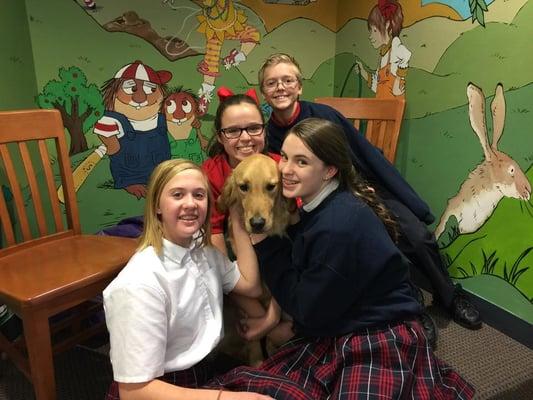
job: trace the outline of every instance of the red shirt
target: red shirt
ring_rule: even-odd
[[[216,202],[222,192],[223,187],[226,180],[231,174],[233,170],[228,161],[226,154],[220,154],[208,159],[202,164],[202,168],[206,174],[208,178],[213,196],[213,198]],[[212,210],[211,217],[211,234],[219,234],[224,232],[224,223],[226,216],[217,209],[215,204]],[[281,156],[273,153],[266,153],[269,156],[277,162],[280,160]]]

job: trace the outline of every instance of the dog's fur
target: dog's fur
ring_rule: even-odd
[[[271,158],[262,154],[257,154],[248,157],[241,161],[233,171],[231,176],[226,180],[222,193],[217,202],[218,209],[226,214],[230,207],[237,206],[242,214],[245,228],[250,233],[264,233],[268,235],[282,235],[289,223],[290,211],[296,208],[292,200],[285,199],[282,195],[281,181],[276,162]],[[221,350],[242,360],[251,365],[255,365],[262,361],[262,352],[258,341],[254,341],[245,343],[238,335],[233,326],[238,316],[233,306],[227,307],[225,302],[224,310],[226,335]],[[265,286],[261,302],[266,306],[271,298]]]
[[[269,235],[282,235],[289,222],[289,201],[282,196],[281,181],[276,162],[271,158],[262,154],[256,154],[246,158],[239,163],[225,183],[222,193],[218,200],[218,207],[221,212],[227,212],[231,206],[237,205],[242,211],[246,230],[250,233],[265,233]]]

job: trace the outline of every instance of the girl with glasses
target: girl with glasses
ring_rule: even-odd
[[[342,128],[333,123],[322,119],[310,118],[291,127],[283,143],[279,165],[283,187],[283,195],[288,198],[301,198],[300,221],[288,228],[287,237],[254,235],[255,249],[262,277],[280,306],[293,317],[296,335],[256,369],[241,367],[217,378],[217,383],[234,390],[246,387],[254,391],[257,387],[279,400],[293,398],[266,391],[279,382],[289,381],[298,385],[313,399],[361,400],[366,399],[471,399],[475,393],[472,386],[434,355],[416,318],[421,309],[409,280],[409,262],[396,246],[397,227],[389,212],[354,169]]]
[[[265,143],[265,120],[260,108],[257,95],[253,89],[249,90],[244,94],[233,94],[229,89],[222,87],[217,91],[220,101],[214,120],[214,133],[207,151],[209,158],[203,163],[202,167],[208,178],[215,202],[221,194],[226,179],[231,175],[232,171],[244,158],[257,153],[266,153],[276,161],[280,159],[279,155],[267,153]],[[278,325],[279,317],[279,311],[267,314],[274,318],[263,319],[267,312],[259,301],[236,295],[231,295],[232,299],[247,317],[247,338],[260,337],[268,334],[275,344],[280,342],[279,336],[285,338],[292,328],[291,322],[285,321]],[[214,207],[211,214],[211,243],[225,254],[229,253],[225,238],[226,215],[220,212]],[[261,360],[242,360],[249,362],[253,362]]]
[[[215,131],[207,150],[209,158],[203,163],[202,167],[208,177],[215,202],[221,194],[224,183],[239,162],[250,155],[258,153],[266,153],[265,138],[265,122],[264,117],[260,109],[255,91],[251,90],[244,94],[233,94],[226,88],[220,88],[218,92],[220,103],[215,116],[214,125]],[[214,209],[211,217],[212,229],[212,235],[211,240],[216,247],[225,254],[228,253],[224,238],[224,225],[226,216]],[[269,154],[274,160],[279,161],[279,155]]]

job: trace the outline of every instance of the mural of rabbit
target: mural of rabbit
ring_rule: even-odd
[[[531,185],[524,173],[516,162],[506,154],[498,150],[498,142],[502,135],[504,129],[505,115],[505,102],[502,83],[496,86],[495,95],[491,105],[493,124],[493,136],[491,145],[489,142],[485,118],[485,97],[481,89],[470,82],[467,88],[467,95],[469,103],[469,115],[471,127],[480,140],[484,155],[484,159],[469,175],[460,188],[458,193],[449,200],[446,208],[435,231],[435,235],[438,239],[446,227],[446,223],[451,216],[455,216],[458,222],[458,227],[461,234],[474,232],[484,224],[502,198],[507,197],[528,201],[531,193]]]

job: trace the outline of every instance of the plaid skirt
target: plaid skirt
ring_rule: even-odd
[[[167,374],[160,379],[179,386],[195,388],[201,387],[214,389],[223,388],[229,391],[255,392],[269,395],[277,400],[362,399],[430,399],[441,400],[456,399],[465,400],[472,399],[475,390],[458,373],[436,358],[425,338],[422,328],[418,322],[411,321],[376,329],[369,329],[365,332],[332,338],[299,338],[289,341],[257,368],[241,366],[207,381],[215,371],[209,363],[203,361],[190,369]],[[118,385],[114,381],[105,400],[119,400]]]
[[[300,338],[292,340],[280,348],[278,352],[265,361],[259,368],[239,367],[223,375],[217,377],[205,386],[212,388],[223,387],[230,391],[246,391],[267,394],[278,400],[357,399],[464,399],[471,399],[475,392],[472,386],[455,371],[436,358],[425,338],[422,327],[415,321],[391,325],[381,329],[369,329],[365,332],[333,338]]]

